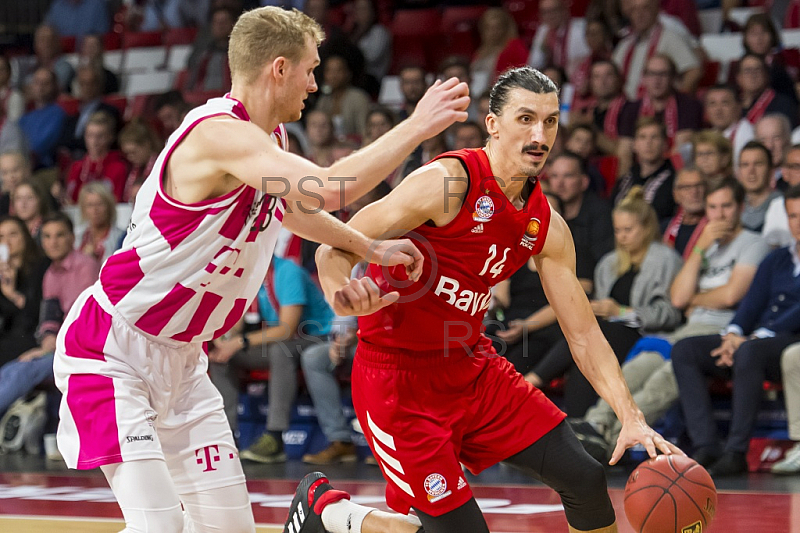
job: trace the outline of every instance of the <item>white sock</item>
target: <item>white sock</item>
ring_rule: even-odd
[[[348,500],[341,500],[335,503],[327,505],[323,510],[321,517],[324,526],[329,533],[361,533],[361,526],[366,516],[375,509],[358,505]]]

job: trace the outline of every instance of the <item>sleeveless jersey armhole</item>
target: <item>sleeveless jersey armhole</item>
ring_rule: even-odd
[[[459,162],[465,171],[467,187],[464,193],[464,197],[462,200],[462,204],[460,208],[459,207],[459,212],[453,220],[447,224],[443,226],[438,226],[434,224],[432,220],[425,221],[425,226],[432,228],[445,228],[448,226],[460,216],[461,209],[466,201],[470,191],[470,174],[469,169],[466,163],[463,159],[456,157],[444,157],[440,159],[453,159]]]

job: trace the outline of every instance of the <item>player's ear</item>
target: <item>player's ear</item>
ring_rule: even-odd
[[[487,131],[490,137],[495,138],[498,136],[497,117],[493,113],[489,113],[486,117],[485,122]]]
[[[272,76],[276,79],[281,79],[286,76],[288,67],[288,60],[282,56],[277,56],[271,64],[271,70]]]

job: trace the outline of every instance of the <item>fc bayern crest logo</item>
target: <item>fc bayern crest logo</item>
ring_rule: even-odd
[[[494,214],[494,204],[491,197],[484,195],[477,200],[475,206],[475,212],[473,215],[473,219],[478,222],[488,222]]]
[[[445,478],[441,475],[437,473],[428,475],[424,482],[425,491],[432,497],[439,496],[445,493],[447,486]]]

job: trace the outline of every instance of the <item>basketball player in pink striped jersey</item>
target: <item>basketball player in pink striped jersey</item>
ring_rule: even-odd
[[[439,133],[455,121],[467,120],[468,88],[454,79],[431,86],[411,117],[370,146],[324,169],[287,152],[283,123],[299,119],[308,94],[318,89],[312,71],[319,63],[317,48],[324,36],[318,24],[300,12],[268,7],[247,12],[238,19],[230,38],[231,93],[192,110],[170,138],[139,193],[123,248],[107,260],[95,285],[83,293],[69,313],[58,339],[54,367],[57,383],[63,393],[57,444],[70,468],[102,468],[123,512],[127,532],[255,532],[255,526],[242,470],[220,396],[207,377],[206,343],[228,331],[243,315],[265,277],[281,224],[306,239],[323,242],[385,265],[404,265],[412,278],[421,274],[421,253],[408,241],[373,241],[326,214],[366,193],[401,163],[420,142]],[[356,177],[343,183],[337,176]],[[387,304],[399,297],[389,293]]]

